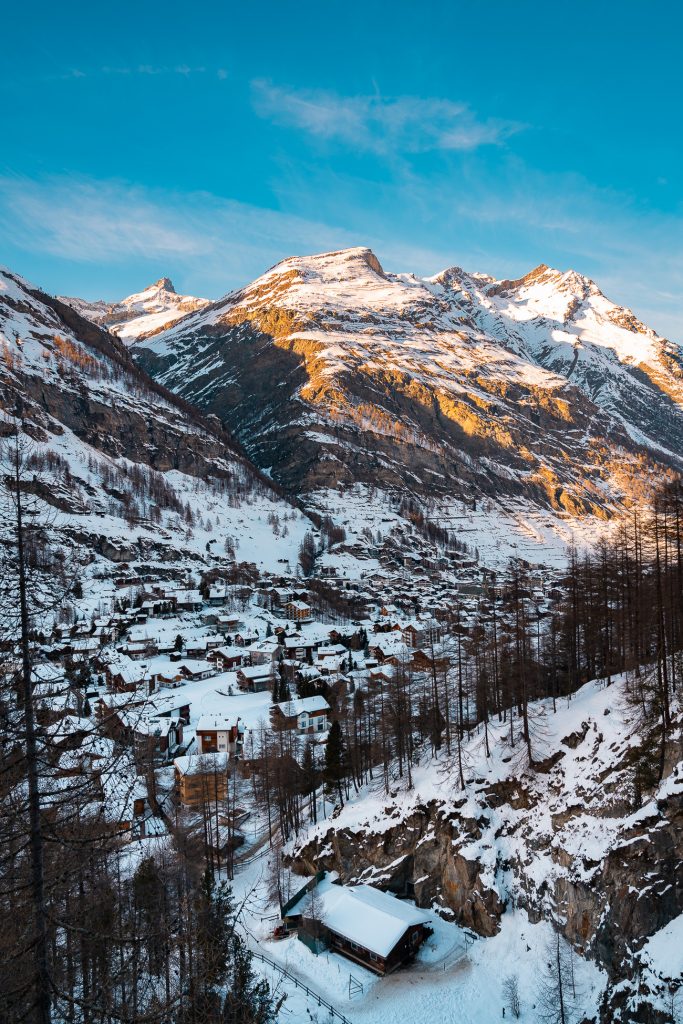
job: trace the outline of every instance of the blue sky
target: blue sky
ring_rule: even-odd
[[[683,164],[681,151],[680,10],[674,3],[578,2],[571,4],[401,2],[204,3],[38,3],[9,5],[2,13],[0,185],[0,260],[50,291],[114,299],[168,274],[180,291],[215,297],[251,279],[284,256],[360,244],[370,244],[388,270],[430,274],[454,264],[500,276],[517,276],[541,262],[593,276],[609,296],[629,306],[661,332],[683,341]]]

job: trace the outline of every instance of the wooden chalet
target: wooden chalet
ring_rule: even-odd
[[[310,620],[312,615],[312,607],[304,601],[298,600],[290,600],[285,605],[285,614],[292,620],[298,622]]]
[[[245,656],[244,650],[222,646],[213,650],[207,651],[207,660],[214,664],[218,672],[233,670],[242,666]]]
[[[417,671],[431,671],[442,672],[448,669],[449,659],[444,657],[433,656],[431,652],[420,649],[412,652],[411,667]]]
[[[237,683],[240,689],[249,692],[261,692],[272,688],[274,676],[272,662],[265,665],[249,666],[241,667],[237,669]]]
[[[306,698],[301,698],[273,705],[271,709],[271,718],[274,728],[285,729],[294,729],[300,734],[313,734],[326,731],[328,727],[329,717],[331,708],[323,696],[313,696]]]
[[[174,759],[175,779],[175,791],[177,801],[184,806],[196,809],[225,801],[228,793],[228,752],[221,752],[213,754],[195,755],[178,757]]]
[[[325,946],[380,975],[388,974],[414,958],[420,947],[432,931],[428,914],[390,894],[368,885],[345,886],[329,883],[325,878],[315,889],[315,897],[308,893],[293,907],[288,910],[289,918],[299,913],[299,938],[314,951],[318,952],[321,939]]]
[[[214,753],[227,751],[233,755],[237,754],[241,751],[244,728],[240,723],[239,719],[235,722],[221,715],[205,714],[200,717],[196,727],[196,738],[199,754]]]

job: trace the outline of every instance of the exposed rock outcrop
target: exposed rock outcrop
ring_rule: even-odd
[[[610,982],[603,1012],[603,1023],[614,1020],[664,1021],[652,1005],[633,1017],[615,1015],[627,1005],[624,985],[639,973],[638,952],[648,938],[683,913],[683,756],[680,711],[668,747],[664,778],[639,807],[633,789],[634,765],[650,749],[651,737],[637,733],[626,715],[612,710],[622,702],[618,687],[601,689],[592,684],[575,697],[576,708],[545,723],[551,732],[546,773],[524,768],[508,775],[499,751],[491,765],[481,765],[481,777],[469,779],[464,793],[443,782],[444,795],[422,800],[419,780],[413,793],[392,793],[395,799],[365,820],[353,807],[340,811],[310,838],[295,843],[290,856],[294,870],[307,874],[320,867],[338,871],[343,881],[365,881],[399,892],[413,894],[419,906],[436,906],[444,916],[485,936],[494,934],[508,905],[523,907],[532,921],[551,920],[582,955],[593,958],[606,970]],[[493,782],[484,777],[499,774]]]

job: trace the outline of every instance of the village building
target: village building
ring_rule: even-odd
[[[271,719],[274,727],[282,729],[295,729],[300,734],[311,734],[325,732],[328,727],[328,722],[331,708],[323,696],[314,696],[306,698],[301,698],[273,705],[271,712]]]
[[[217,672],[231,671],[243,665],[245,653],[242,649],[237,649],[225,646],[207,652],[207,660],[215,665]]]
[[[134,712],[120,710],[118,714],[119,721],[129,738],[132,742],[137,755],[144,760],[151,758],[156,759],[170,760],[183,744],[183,720],[179,718],[164,717],[144,718]]]
[[[184,663],[180,666],[180,672],[187,680],[196,681],[210,678],[216,674],[216,665],[212,662],[208,660],[197,660]]]
[[[208,593],[208,602],[210,606],[217,607],[221,606],[226,603],[228,595],[228,589],[227,584],[211,586]]]
[[[248,649],[248,654],[252,665],[273,665],[281,658],[283,650],[282,646],[275,637],[269,637],[250,645]]]
[[[312,614],[312,607],[304,601],[298,600],[290,600],[285,605],[285,612],[286,616],[296,622],[310,621]]]
[[[182,806],[197,809],[225,801],[228,793],[228,751],[211,754],[199,755],[185,755],[174,759],[176,799]]]
[[[65,670],[62,666],[54,663],[47,662],[34,665],[31,670],[31,676],[34,687],[38,684],[49,686],[52,693],[59,692],[63,689],[66,684]],[[19,666],[18,661],[15,665]],[[8,663],[11,667],[12,663]]]
[[[367,674],[369,682],[377,686],[384,685],[394,681],[396,673],[396,666],[389,662],[385,662],[381,665],[372,665],[367,668]]]
[[[154,690],[166,687],[170,688],[174,688],[181,685],[185,682],[185,678],[179,668],[169,667],[154,673],[152,677],[155,685]]]
[[[399,633],[394,632],[387,634],[378,634],[369,644],[369,654],[375,658],[379,664],[388,663],[396,665],[410,662],[410,652],[404,643]]]
[[[325,878],[313,891],[305,894],[298,903],[288,909],[287,918],[299,917],[298,937],[315,952],[320,951],[320,944],[334,951],[380,975],[388,974],[413,959],[424,941],[431,933],[429,914],[387,893],[368,885],[345,886],[329,883]]]
[[[248,647],[259,639],[258,629],[252,632],[245,630],[240,632],[236,633],[234,640],[235,644],[241,647]]]
[[[224,716],[212,714],[204,714],[199,719],[196,726],[196,737],[198,752],[202,754],[228,751],[233,756],[241,751],[244,728],[238,719],[236,723]]]
[[[328,658],[338,657],[343,658],[347,656],[349,652],[343,644],[339,643],[333,643],[319,646],[317,650],[317,659],[321,661]]]
[[[273,684],[274,674],[272,662],[265,665],[244,666],[237,669],[237,683],[240,689],[250,692],[258,692],[271,689]]]
[[[114,692],[131,692],[144,687],[149,691],[154,688],[154,684],[149,675],[148,663],[139,661],[135,661],[124,654],[119,654],[113,658],[96,659],[94,663],[96,668],[103,674],[107,688]]]
[[[435,619],[431,618],[420,619],[414,620],[403,626],[402,631],[403,638],[405,643],[412,648],[424,647],[437,642],[440,638],[440,625]]]
[[[443,672],[446,671],[449,665],[449,658],[436,656],[429,650],[425,650],[419,649],[412,652],[411,667],[417,671]]]
[[[277,587],[269,589],[268,594],[271,602],[271,606],[276,607],[283,607],[294,598],[293,592],[291,588]]]

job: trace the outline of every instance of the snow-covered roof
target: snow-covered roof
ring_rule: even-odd
[[[324,888],[321,884],[318,888],[321,922],[330,930],[382,957],[387,957],[409,927],[421,924],[428,924],[431,920],[429,914],[401,901],[394,896],[367,885],[361,885],[349,887],[334,885]],[[310,904],[310,895],[305,900]]]
[[[251,652],[271,653],[277,650],[280,645],[276,638],[265,638],[260,640],[259,640],[248,646],[247,650]]]
[[[254,679],[269,676],[272,674],[272,664],[264,664],[266,665],[247,666],[240,668],[239,671],[244,677]]]
[[[327,644],[318,648],[317,654],[319,659],[320,659],[337,655],[345,656],[349,653],[346,647],[342,644]]]
[[[312,696],[313,697],[294,699],[290,701],[277,704],[276,706],[282,713],[285,717],[290,718],[305,713],[310,714],[323,711],[330,711],[330,706],[322,695]]]
[[[36,664],[32,668],[32,677],[38,683],[55,683],[65,679],[65,671],[62,666],[51,663]]]
[[[196,727],[196,732],[211,731],[229,731],[232,726],[232,720],[223,715],[213,714],[202,714],[198,721]]]
[[[207,753],[199,755],[187,755],[175,758],[173,763],[180,775],[206,774],[223,771],[227,771],[228,763],[228,752],[220,752],[218,753]]]

